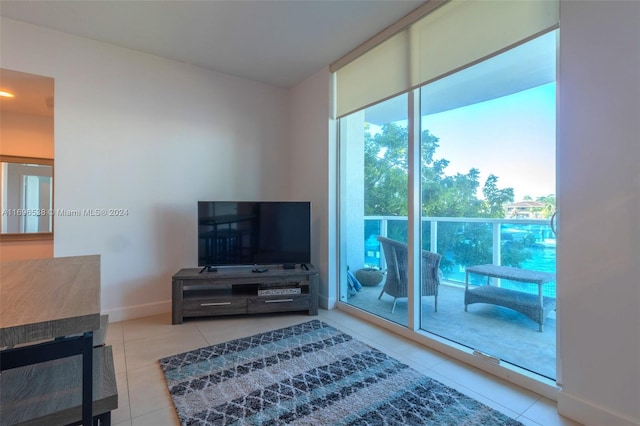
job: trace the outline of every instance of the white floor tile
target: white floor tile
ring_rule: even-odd
[[[339,310],[321,310],[316,317],[300,314],[265,315],[193,319],[187,320],[182,325],[171,325],[170,313],[150,317],[110,324],[107,341],[113,348],[117,374],[120,408],[112,413],[112,424],[126,426],[153,425],[171,426],[179,424],[158,360],[163,357],[315,319],[322,320],[362,341],[383,351],[440,382],[476,399],[489,406],[519,420],[527,426],[576,426],[577,424],[558,415],[554,402],[439,353]]]
[[[138,319],[122,322],[122,326],[123,338],[125,342],[130,342],[136,340],[142,340],[151,338],[168,337],[178,335],[189,329],[195,329],[195,325],[187,323],[176,325],[171,325],[171,316],[168,314],[164,314]]]
[[[160,333],[160,337],[152,337],[125,342],[125,354],[127,370],[129,371],[137,369],[144,366],[153,365],[157,365],[158,359],[168,356],[203,347],[208,345],[208,343],[196,327],[180,329],[180,332],[170,334],[164,333]],[[149,334],[153,335],[151,329]]]
[[[525,418],[546,426],[578,426],[578,423],[567,418],[559,415],[557,411],[557,406],[555,402],[546,398],[542,397],[522,414],[522,418]],[[524,423],[524,420],[519,420]]]
[[[131,426],[172,426],[174,425],[179,426],[179,421],[175,411],[172,407],[158,410],[132,419]]]
[[[131,407],[131,419],[168,407],[173,409],[173,404],[161,369],[159,365],[151,365],[134,370],[128,371],[129,398]]]

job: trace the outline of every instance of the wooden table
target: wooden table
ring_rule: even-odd
[[[503,306],[520,312],[538,323],[540,332],[542,332],[545,319],[549,312],[555,309],[556,303],[555,298],[543,296],[543,285],[549,282],[555,281],[555,274],[551,273],[490,264],[471,266],[466,268],[465,298],[465,312],[469,304],[478,303],[486,303]],[[495,286],[490,283],[490,278],[500,278],[515,281],[529,283],[537,285],[537,295]],[[483,275],[488,278],[485,286],[469,286],[469,274]]]
[[[93,331],[100,329],[100,256],[80,256],[74,257],[30,260],[0,263],[0,350],[0,369],[10,373],[2,373],[1,380],[6,387],[14,369],[30,366],[30,371],[24,379],[38,380],[39,375],[35,371],[46,371],[37,364],[82,354],[82,421],[84,425],[92,425],[93,377]],[[12,419],[7,417],[10,407],[5,405],[6,391],[2,393],[3,414],[2,423],[12,423]],[[39,400],[32,408],[40,414],[47,411],[47,401]],[[30,406],[22,406],[21,418],[29,417]],[[61,407],[51,406],[52,413]],[[60,380],[67,379],[61,375]]]

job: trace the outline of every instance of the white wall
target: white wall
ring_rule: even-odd
[[[182,267],[196,267],[196,201],[210,199],[258,199],[271,200],[288,198],[289,166],[285,166],[289,145],[288,91],[270,86],[217,73],[150,55],[2,18],[0,67],[53,77],[55,81],[55,206],[61,209],[126,209],[127,215],[119,217],[55,217],[54,256],[100,254],[102,262],[102,308],[114,320],[170,311],[170,276]]]
[[[332,77],[326,67],[293,88],[290,95],[290,116],[291,160],[291,193],[294,199],[312,200],[312,250],[313,262],[319,270],[320,292],[319,305],[324,308],[333,307],[336,298],[335,279],[335,233],[336,174],[334,149],[336,141],[335,122],[331,119],[333,102],[332,91]]]
[[[557,403],[560,412],[588,425],[640,425],[640,1],[588,1],[562,0],[561,5],[558,129],[558,302],[557,311],[562,390]]]

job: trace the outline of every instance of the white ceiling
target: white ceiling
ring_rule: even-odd
[[[54,99],[54,80],[53,78],[4,69],[0,69],[0,89],[5,90],[15,95],[15,98],[8,98],[0,97],[0,111],[4,112],[6,111],[51,117],[53,117]]]
[[[117,1],[113,0],[77,1],[40,1],[0,0],[1,16],[204,67],[213,70],[286,88],[291,88],[322,68],[335,61],[357,46],[421,5],[424,0],[229,0]]]

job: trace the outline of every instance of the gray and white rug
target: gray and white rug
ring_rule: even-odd
[[[521,425],[517,421],[414,370],[395,359],[318,320],[308,322],[163,358],[160,363],[180,420],[183,425],[476,425]]]

